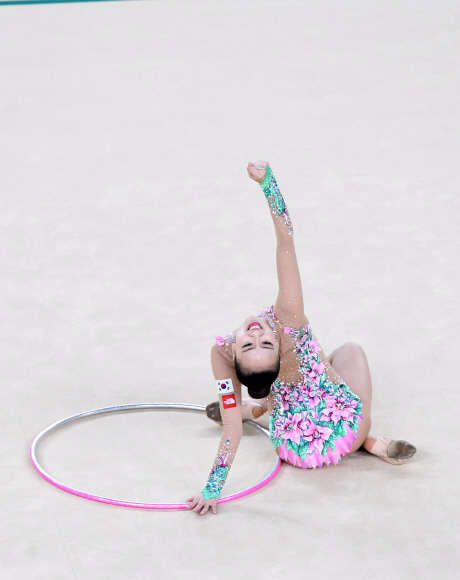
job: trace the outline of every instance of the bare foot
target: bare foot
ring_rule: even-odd
[[[242,399],[242,411],[243,421],[252,418],[258,418],[262,416],[268,409],[268,404],[266,399],[258,399],[256,400],[250,397],[246,397]]]

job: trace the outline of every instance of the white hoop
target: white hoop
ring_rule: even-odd
[[[85,417],[113,412],[139,410],[140,409],[171,409],[190,410],[204,412],[206,408],[203,406],[175,403],[153,403],[149,404],[134,404],[108,407],[96,409],[71,416],[66,418],[51,425],[38,434],[33,441],[30,448],[30,456],[33,464],[42,477],[57,487],[75,495],[95,501],[128,507],[142,508],[147,509],[184,509],[188,508],[188,504],[155,504],[131,502],[89,494],[70,487],[60,482],[45,471],[37,460],[36,451],[38,443],[46,436],[52,432],[68,423]],[[267,484],[278,472],[282,462],[278,456],[276,463],[269,475],[253,486],[242,491],[219,499],[218,503],[223,503],[237,499],[253,492]],[[245,423],[249,424],[257,429],[269,438],[270,436],[268,430],[252,420],[246,420]]]

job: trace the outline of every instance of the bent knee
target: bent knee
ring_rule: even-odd
[[[347,342],[341,347],[347,354],[357,356],[366,356],[365,352],[361,345],[355,342]]]
[[[342,348],[353,349],[359,350],[363,350],[360,344],[356,342],[350,341],[343,344]]]

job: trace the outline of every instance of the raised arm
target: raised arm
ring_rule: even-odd
[[[211,364],[216,383],[223,426],[223,430],[216,457],[204,488],[201,494],[187,500],[191,502],[189,507],[203,516],[210,508],[216,514],[216,505],[227,477],[243,433],[241,403],[241,385],[236,376],[234,365],[223,355],[222,350],[226,347],[215,344],[211,350]]]
[[[251,178],[259,183],[268,202],[275,229],[277,240],[276,256],[279,291],[275,306],[275,314],[289,319],[293,322],[298,321],[300,327],[304,316],[304,307],[301,281],[295,249],[292,223],[284,200],[272,171],[268,163],[261,161],[248,164],[248,172]]]

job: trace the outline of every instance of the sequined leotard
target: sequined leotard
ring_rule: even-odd
[[[301,286],[294,246],[292,225],[286,206],[271,169],[267,167],[267,175],[261,184],[271,209],[278,241],[277,255],[278,275],[280,290],[275,306],[268,307],[258,315],[266,318],[275,336],[279,341],[281,364],[279,376],[271,386],[268,402],[271,440],[280,457],[299,467],[306,468],[320,467],[324,464],[337,464],[343,456],[350,452],[357,437],[361,416],[361,402],[331,366],[318,342],[304,313]],[[233,379],[236,407],[225,408],[220,396],[220,405],[223,422],[223,432],[219,449],[203,493],[205,498],[219,497],[242,435],[241,386],[236,376],[232,353],[233,333],[222,337],[217,335],[217,342],[211,349],[211,359],[214,375],[217,380]]]

